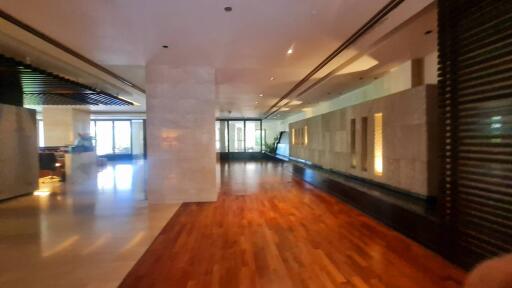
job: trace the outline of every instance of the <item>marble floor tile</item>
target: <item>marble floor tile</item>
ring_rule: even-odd
[[[51,192],[46,196],[27,196],[0,202],[0,287],[116,287],[122,279],[144,252],[165,224],[177,209],[180,204],[148,204],[144,190],[145,172],[144,161],[114,162],[83,179],[74,179],[65,183],[51,183],[41,184],[39,190]]]

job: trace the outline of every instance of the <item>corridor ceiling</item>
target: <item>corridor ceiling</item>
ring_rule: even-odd
[[[145,83],[145,66],[149,63],[163,63],[174,67],[203,66],[214,67],[216,71],[217,115],[221,117],[263,117],[271,106],[391,0],[233,0],[225,1],[197,0],[90,0],[86,1],[52,0],[1,0],[0,9],[29,26],[33,27],[57,41],[144,89]],[[375,49],[375,44],[394,33],[400,33],[402,25],[426,8],[435,13],[432,0],[404,0],[400,5],[324,68],[312,77],[311,81],[315,81],[356,55],[360,55],[361,60],[354,63],[352,71],[336,76],[339,85],[328,84],[329,91],[318,90],[322,94],[318,101],[337,96],[337,92],[363,84],[359,78],[380,74],[413,57],[420,57],[435,50],[435,33],[428,38],[411,41],[397,36],[395,40],[402,45],[385,45],[381,50]],[[132,100],[135,94],[126,84],[111,79],[109,84]],[[424,29],[435,30],[435,17],[430,17],[428,21],[417,27],[417,34],[423,37]],[[300,104],[287,112],[292,114],[295,109],[302,109]],[[375,51],[374,55],[366,55],[369,50]],[[140,110],[144,103],[140,106],[132,106]],[[225,7],[232,7],[228,13]]]

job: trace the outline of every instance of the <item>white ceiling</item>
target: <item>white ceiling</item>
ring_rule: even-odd
[[[0,7],[4,11],[144,88],[145,65],[152,62],[165,63],[172,66],[213,66],[216,70],[218,116],[226,116],[227,111],[234,111],[230,116],[259,117],[279,98],[389,1],[387,0],[233,0],[222,1],[200,0],[47,0],[1,0]],[[406,0],[385,22],[365,36],[352,51],[360,52],[371,47],[378,40],[429,4],[433,0]],[[349,52],[339,57],[330,69],[340,64],[350,56]],[[383,65],[387,57],[382,51],[378,64]],[[225,6],[233,6],[233,11],[228,13],[223,10]],[[295,52],[289,56],[286,52],[291,46]],[[161,45],[170,45],[167,50]]]

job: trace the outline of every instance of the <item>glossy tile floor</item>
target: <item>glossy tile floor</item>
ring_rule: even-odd
[[[45,184],[40,188],[54,192],[46,196],[28,196],[0,202],[0,287],[67,287],[116,287],[154,239],[179,206],[178,204],[150,205],[145,201],[144,186],[144,161],[111,164],[98,171],[92,171],[82,179],[72,179],[64,184]]]
[[[249,287],[270,288],[298,287],[407,288],[461,288],[465,273],[430,251],[345,204],[336,198],[315,188],[292,176],[288,164],[280,162],[244,162],[240,161],[220,164],[221,190],[218,201],[213,203],[186,203],[181,206],[150,247],[122,282],[121,287],[158,287],[193,288],[214,287],[225,288]]]

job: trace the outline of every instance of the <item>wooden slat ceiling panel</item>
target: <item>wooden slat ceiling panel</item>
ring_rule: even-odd
[[[80,83],[40,69],[0,54],[0,70],[7,70],[19,73],[24,95],[24,105],[97,105],[120,106],[131,106],[133,103],[113,95],[104,91],[101,91]]]

